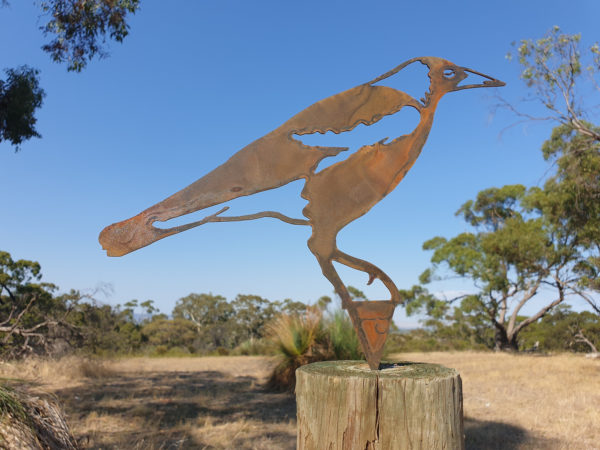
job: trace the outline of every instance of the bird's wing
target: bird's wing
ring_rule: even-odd
[[[189,228],[160,229],[151,225],[157,221],[165,221],[228,201],[232,199],[279,187],[297,179],[310,177],[323,158],[337,154],[345,148],[307,146],[292,137],[298,135],[331,131],[338,133],[351,130],[360,124],[371,125],[387,115],[396,113],[404,106],[414,102],[411,96],[393,88],[363,84],[315,103],[293,117],[276,129],[240,150],[223,164],[185,188],[127,220],[110,225],[101,232],[99,239],[102,246],[110,256],[120,256],[150,244],[155,241]]]

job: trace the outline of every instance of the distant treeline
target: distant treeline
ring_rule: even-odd
[[[519,351],[530,352],[597,352],[600,347],[600,316],[588,311],[576,312],[571,310],[570,305],[561,305],[525,329],[519,334],[518,347]],[[425,321],[422,327],[406,333],[394,333],[388,338],[387,349],[392,352],[430,351],[491,350],[495,349],[495,329],[489,326],[487,322],[466,318],[449,322],[442,322],[431,319]],[[524,316],[518,320],[525,320]]]
[[[65,294],[56,294],[57,286],[41,281],[40,263],[26,260],[13,260],[9,253],[0,251],[0,351],[3,358],[13,358],[33,354],[60,355],[70,352],[79,352],[95,355],[126,355],[289,354],[309,358],[360,358],[358,341],[346,313],[334,307],[331,297],[323,296],[312,306],[293,300],[273,301],[254,295],[239,294],[231,301],[220,295],[193,293],[177,300],[170,315],[162,314],[151,300],[144,301],[132,300],[116,306],[100,303],[91,296],[73,290]],[[403,333],[396,328],[390,330],[387,346],[387,352],[429,351],[438,350],[494,349],[495,331],[486,320],[472,315],[445,320],[430,318],[418,329]],[[600,347],[600,316],[590,312],[574,312],[566,305],[561,305],[527,328],[519,336],[519,348],[523,350],[588,352]],[[348,288],[355,299],[366,300],[365,294],[353,287]]]

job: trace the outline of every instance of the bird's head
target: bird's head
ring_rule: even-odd
[[[430,79],[430,84],[429,89],[421,100],[426,108],[434,97],[438,100],[447,93],[471,88],[492,87],[500,87],[505,85],[505,83],[492,77],[471,69],[459,66],[443,58],[427,56],[429,57],[416,57],[404,62],[391,71],[370,82],[371,85],[396,73],[412,63],[419,62],[425,65],[429,68],[428,76]],[[460,83],[469,78],[469,82],[474,77],[480,78],[478,83],[465,84],[461,85]]]
[[[423,57],[422,62],[428,66],[430,70],[428,75],[431,81],[431,88],[440,90],[442,95],[449,92],[473,88],[490,87],[503,87],[505,83],[488,75],[482,73],[465,67],[458,66],[451,62],[441,58],[433,57]],[[465,84],[461,85],[462,81],[467,79],[472,80],[474,76],[480,79],[478,83]]]

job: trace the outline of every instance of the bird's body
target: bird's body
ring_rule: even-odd
[[[240,150],[226,162],[187,187],[129,219],[109,226],[102,231],[99,240],[110,256],[121,256],[163,238],[208,222],[255,219],[261,217],[275,217],[293,224],[310,225],[313,233],[307,244],[351,316],[371,368],[378,366],[393,311],[401,301],[397,287],[385,273],[371,263],[351,256],[339,250],[336,245],[337,234],[346,225],[364,214],[396,187],[417,159],[427,139],[438,102],[445,93],[470,87],[501,86],[502,82],[468,69],[461,68],[441,58],[423,57],[410,60],[374,80],[315,103],[290,119],[275,130]],[[267,212],[249,216],[227,217],[219,216],[225,209],[198,222],[168,229],[157,228],[151,225],[157,221],[164,221],[240,197],[275,188],[302,178],[306,180],[301,196],[309,202],[302,212],[308,220],[292,219],[275,212]],[[414,130],[387,143],[383,141],[364,146],[344,160],[317,172],[317,167],[324,158],[336,155],[346,148],[306,146],[293,136],[332,131],[338,133],[350,131],[360,124],[371,125],[387,115],[393,114],[405,107],[412,107],[420,113],[420,122]],[[391,300],[376,302],[353,302],[333,265],[335,261],[369,274],[369,282],[378,277],[390,292]],[[421,103],[402,91],[377,84],[416,60],[429,67],[430,88]],[[457,86],[467,76],[466,71],[483,76],[489,80],[479,85]]]
[[[346,159],[309,176],[302,192],[302,197],[308,200],[308,204],[302,212],[309,220],[313,230],[308,246],[320,263],[325,275],[335,286],[342,299],[344,306],[350,304],[350,296],[330,262],[336,261],[368,273],[371,281],[375,278],[380,278],[390,292],[392,302],[399,303],[398,290],[390,279],[372,264],[356,259],[352,261],[336,247],[336,237],[340,230],[348,224],[366,213],[397,186],[419,156],[432,124],[433,115],[407,95],[403,106],[411,106],[420,111],[422,116],[418,126],[410,134],[399,137],[389,143],[377,142],[371,145],[364,146]]]

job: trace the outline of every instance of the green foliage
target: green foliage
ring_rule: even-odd
[[[542,96],[548,88],[555,94],[559,94],[559,86],[571,84],[574,79],[582,74],[579,45],[581,38],[581,34],[569,35],[560,33],[560,27],[554,26],[547,35],[534,41],[530,39],[521,40],[517,47],[519,62],[523,68],[521,75],[528,87],[537,88],[537,96]]]
[[[107,57],[106,42],[108,38],[120,42],[129,34],[128,16],[134,14],[139,8],[139,0],[42,0],[39,4],[44,15],[50,19],[41,28],[45,35],[53,38],[41,48],[56,62],[67,64],[67,70],[79,72],[96,56]],[[9,141],[18,151],[22,142],[34,137],[41,137],[35,128],[36,121],[35,112],[41,106],[45,92],[40,88],[38,77],[39,71],[24,65],[16,69],[6,69],[7,81],[0,80],[0,142]],[[6,6],[10,3],[6,0],[0,0],[0,7]]]
[[[466,339],[473,345],[493,345],[497,349],[518,349],[519,334],[569,298],[577,296],[585,299],[599,315],[600,305],[592,290],[600,291],[600,245],[600,128],[586,120],[586,109],[580,84],[591,79],[597,95],[600,70],[600,51],[597,43],[592,46],[588,55],[589,62],[584,64],[580,49],[581,36],[561,34],[556,26],[540,40],[522,40],[517,49],[522,70],[521,76],[532,92],[533,99],[539,101],[550,114],[546,119],[559,123],[542,147],[543,156],[555,163],[556,171],[546,181],[543,188],[512,185],[482,190],[475,200],[468,200],[457,212],[473,229],[450,239],[436,237],[424,243],[423,248],[432,252],[432,266],[421,275],[419,282],[423,285],[444,279],[444,274],[457,275],[473,282],[476,292],[447,299],[432,295],[422,285],[401,293],[408,299],[407,312],[425,311],[431,318],[426,325],[442,340],[445,335],[462,343]],[[533,299],[538,298],[545,288],[545,304],[531,317],[520,316],[521,309]],[[519,115],[528,119],[534,118],[513,108]]]
[[[39,263],[27,260],[20,260],[14,261],[9,253],[4,251],[0,251],[0,294],[5,293],[10,296],[17,292],[21,289],[31,285],[32,280],[39,280],[41,277],[41,267]]]
[[[0,417],[2,420],[6,420],[5,416],[9,416],[26,424],[30,424],[29,416],[14,390],[10,386],[4,385],[0,385]]]
[[[45,34],[55,37],[47,44],[41,48],[50,54],[53,60],[60,63],[67,63],[68,70],[80,72],[94,56],[104,57],[108,54],[105,49],[106,37],[122,42],[129,32],[129,27],[126,20],[129,14],[134,14],[139,8],[139,0],[46,0],[41,2],[42,11],[51,18],[47,24],[41,27]]]
[[[316,305],[321,311],[325,311],[332,302],[332,298],[328,296],[321,296],[317,301]]]
[[[163,353],[172,348],[180,348],[185,349],[191,353],[197,352],[196,343],[198,337],[196,327],[191,321],[183,319],[168,319],[161,317],[144,325],[141,330],[142,334],[146,337],[148,345],[153,346],[160,354],[162,349],[164,349]]]
[[[141,327],[130,319],[134,318],[128,311],[124,311],[119,308],[101,304],[93,300],[79,303],[70,314],[69,321],[79,331],[79,339],[76,346],[87,353],[103,355],[130,354],[137,352],[145,341],[144,337],[141,332]]]
[[[273,303],[275,308],[277,312],[290,315],[299,314],[304,314],[307,310],[308,306],[305,303],[288,299],[286,299],[281,302],[277,301]]]
[[[285,314],[296,317],[313,310],[305,304],[289,299],[273,302],[256,295],[238,294],[232,302],[219,295],[193,293],[176,301],[171,318],[160,312],[152,300],[141,301],[133,299],[116,306],[100,303],[92,296],[73,290],[59,295],[55,294],[57,286],[41,282],[41,268],[38,262],[26,260],[13,260],[9,253],[0,251],[0,356],[20,357],[28,353],[53,353],[77,350],[88,354],[103,355],[138,354],[164,355],[217,354],[273,354],[274,348],[265,338],[267,326],[278,315]]]
[[[476,200],[467,202],[456,212],[474,227],[474,232],[465,232],[451,239],[436,237],[424,243],[423,248],[434,252],[431,258],[433,265],[421,275],[420,280],[424,285],[434,281],[441,268],[472,281],[478,290],[477,294],[460,296],[453,299],[438,299],[420,286],[402,293],[408,300],[407,312],[411,314],[423,310],[439,323],[445,333],[451,330],[446,326],[449,322],[456,336],[463,336],[469,330],[473,344],[490,344],[489,333],[485,333],[485,328],[496,328],[496,337],[493,345],[497,348],[517,348],[519,332],[565,299],[567,294],[576,292],[577,286],[571,282],[585,251],[578,244],[574,236],[575,230],[565,230],[562,224],[547,215],[542,206],[534,207],[545,202],[551,203],[553,193],[536,188],[528,190],[520,185],[510,185],[499,188],[490,188],[479,193]],[[524,305],[539,294],[541,285],[555,288],[555,297],[534,316],[527,318],[518,315]],[[454,302],[461,303],[451,311],[449,305]]]
[[[0,80],[0,142],[7,141],[15,146],[15,151],[19,150],[22,142],[33,137],[41,137],[34,127],[37,121],[34,115],[36,110],[41,107],[45,94],[39,85],[39,71],[26,66],[22,66],[16,69],[5,69],[6,80]]]
[[[560,239],[573,239],[578,247],[585,250],[577,265],[580,288],[588,303],[600,314],[600,305],[584,290],[593,290],[600,292],[600,239],[600,139],[593,139],[577,131],[572,126],[562,125],[553,130],[551,138],[543,144],[544,156],[555,161],[557,168],[556,174],[549,178],[542,189],[536,189],[531,196],[529,206],[543,214],[556,224]],[[600,134],[600,128],[589,124],[588,128]]]
[[[475,350],[481,351],[489,349],[488,343],[482,343],[476,340],[472,334],[460,330],[460,324],[454,324],[444,325],[440,323],[433,326],[427,321],[427,326],[423,328],[419,328],[403,333],[392,333],[388,337],[385,348],[385,353],[429,352],[434,351],[452,351]],[[493,331],[490,338],[493,340]]]
[[[439,299],[422,286],[417,285],[408,290],[401,291],[401,295],[407,300],[406,315],[412,315],[420,311],[425,312],[429,317],[424,323],[425,328],[421,330],[414,330],[409,333],[399,334],[393,334],[388,348],[389,352],[402,351],[415,351],[419,348],[423,351],[438,350],[456,350],[493,348],[495,344],[494,339],[494,332],[490,325],[490,320],[481,307],[481,298],[477,295],[464,295],[451,299]],[[452,305],[459,302],[459,306]]]
[[[456,215],[462,215],[465,221],[474,227],[483,226],[488,229],[492,230],[496,230],[508,219],[517,217],[521,217],[515,207],[523,196],[526,190],[525,186],[518,185],[508,185],[501,188],[489,188],[479,192],[475,201],[469,200],[456,212]]]
[[[285,357],[295,361],[297,360],[309,359],[327,350],[323,347],[324,337],[321,312],[315,308],[309,308],[305,314],[299,315],[292,315],[282,314],[275,318],[269,325],[268,330],[268,334],[272,341],[277,344],[277,351]]]
[[[341,309],[336,309],[325,317],[324,322],[324,327],[328,341],[331,355],[330,359],[339,360],[355,360],[364,359],[364,354],[361,349],[357,334],[351,321],[347,313]]]
[[[558,239],[573,239],[584,254],[577,263],[578,280],[580,289],[579,293],[599,315],[600,303],[589,291],[600,291],[599,275],[600,271],[600,196],[600,126],[589,121],[593,110],[600,99],[600,48],[597,42],[584,51],[581,47],[581,36],[561,34],[558,27],[554,27],[548,34],[538,41],[523,40],[518,47],[523,78],[535,93],[535,99],[541,102],[550,114],[549,118],[559,124],[542,147],[544,157],[555,164],[556,171],[531,199],[530,206],[539,211],[557,225]]]
[[[569,35],[561,33],[559,27],[555,26],[544,36],[538,40],[526,39],[512,45],[516,47],[521,70],[521,77],[532,92],[531,99],[541,104],[550,115],[542,118],[555,121],[562,125],[567,125],[583,135],[600,141],[600,134],[585,123],[586,112],[596,106],[585,103],[592,101],[594,90],[586,89],[586,85],[591,82],[591,86],[597,93],[600,79],[600,48],[597,42],[582,52],[580,34]],[[530,115],[517,111],[518,115],[531,119]],[[509,53],[509,60],[513,55]]]
[[[353,301],[363,301],[367,300],[365,293],[358,289],[352,286],[347,286],[348,293],[349,293]]]
[[[408,290],[401,294],[408,299],[407,312],[413,314],[418,311],[425,311],[435,322],[429,323],[445,333],[456,336],[459,340],[468,336],[473,345],[492,345],[496,348],[518,348],[518,333],[574,293],[577,287],[572,282],[579,260],[583,258],[582,248],[540,209],[531,208],[535,197],[539,201],[544,192],[537,188],[528,190],[520,185],[510,185],[499,188],[490,188],[479,193],[475,201],[467,201],[457,212],[475,229],[450,239],[436,237],[424,243],[423,248],[432,251],[432,266],[421,275],[420,282],[426,284],[440,279],[439,272],[447,272],[470,280],[477,289],[476,293],[445,299],[436,298],[420,285]],[[541,293],[541,285],[554,289],[554,297],[532,317],[520,317],[521,308]],[[489,329],[495,330],[495,339],[489,340]],[[459,305],[451,309],[453,302]],[[562,234],[566,239],[557,239]]]
[[[232,350],[231,354],[236,355],[242,355],[246,356],[253,355],[273,355],[273,348],[271,343],[265,338],[255,339],[257,338],[251,338],[245,341],[244,341]]]
[[[178,319],[185,319],[191,321],[196,327],[199,338],[202,342],[204,347],[210,350],[213,350],[219,347],[232,347],[236,337],[231,333],[230,320],[234,315],[235,312],[233,307],[223,296],[208,294],[192,294],[178,300],[173,310],[173,318]]]
[[[74,333],[65,319],[78,300],[77,296],[71,293],[56,296],[52,293],[58,288],[50,283],[37,282],[41,279],[41,269],[39,263],[27,260],[13,260],[9,253],[0,251],[0,355],[7,357],[16,357],[31,353],[51,353],[55,351],[54,344],[60,340],[64,341],[72,338]]]
[[[364,358],[355,330],[346,312],[341,309],[336,309],[324,317],[322,309],[318,306],[308,307],[302,314],[280,314],[267,326],[268,332],[267,337],[280,357],[280,361],[273,371],[269,383],[271,387],[283,390],[293,390],[295,383],[295,370],[302,365],[318,361],[335,360],[355,360]]]
[[[521,336],[523,348],[536,348],[540,351],[550,352],[565,351],[588,352],[592,351],[591,346],[584,339],[588,339],[596,349],[600,349],[600,316],[587,311],[577,312],[572,311],[568,305],[561,306],[524,331]]]
[[[295,372],[298,367],[313,362],[326,360],[329,353],[322,324],[322,312],[316,308],[307,308],[306,313],[292,315],[282,314],[275,318],[268,326],[268,336],[280,357],[280,363],[274,368],[268,384],[273,388],[281,390],[293,390],[295,383]]]
[[[233,315],[234,311],[232,307],[225,298],[219,295],[205,294],[196,294],[192,293],[185,297],[180,298],[177,302],[173,310],[173,317],[178,318],[183,318],[189,320],[199,327],[212,325],[226,322]]]
[[[235,335],[236,345],[244,341],[263,338],[266,324],[273,319],[276,313],[276,305],[259,296],[238,294],[231,304],[234,310],[234,318],[235,326],[231,327],[232,331]]]

